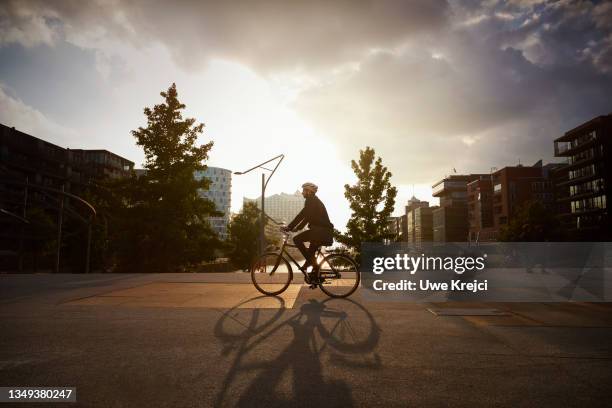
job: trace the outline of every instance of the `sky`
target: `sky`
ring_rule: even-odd
[[[139,168],[145,157],[129,132],[146,123],[142,108],[162,102],[159,93],[176,82],[180,100],[187,105],[185,115],[205,124],[201,142],[215,141],[208,164],[239,172],[281,153],[287,156],[268,186],[268,193],[295,192],[305,180],[315,183],[335,225],[342,229],[351,214],[342,186],[356,182],[349,163],[367,146],[373,147],[393,175],[391,182],[399,188],[395,214],[400,214],[411,195],[432,202],[431,185],[451,173],[483,173],[510,165],[554,161],[552,140],[593,117],[612,112],[612,2],[519,0],[429,1],[211,1],[5,1],[0,2],[0,122],[64,147],[106,149],[134,161]],[[233,178],[232,211],[240,211],[243,197],[258,197],[260,189],[260,172]]]

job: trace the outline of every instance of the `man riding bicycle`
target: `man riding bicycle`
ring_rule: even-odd
[[[325,206],[316,195],[318,188],[315,184],[307,182],[302,185],[302,194],[305,199],[304,207],[289,225],[282,229],[287,232],[292,231],[298,231],[308,225],[309,229],[293,237],[293,241],[304,257],[306,261],[302,268],[305,272],[308,266],[312,266],[312,271],[307,275],[311,283],[315,283],[319,282],[319,269],[315,257],[315,253],[320,246],[329,245],[333,244],[333,225],[330,221]],[[309,241],[308,249],[304,244]]]

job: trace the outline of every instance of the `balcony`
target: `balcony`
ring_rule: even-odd
[[[438,196],[451,192],[462,191],[467,193],[467,181],[463,180],[458,181],[450,180],[444,180],[432,186],[432,196]]]
[[[568,156],[589,146],[593,145],[597,139],[595,131],[588,133],[569,141],[554,141],[554,147],[555,157]]]
[[[602,194],[602,191],[588,190],[587,191],[583,191],[578,193],[566,195],[560,195],[556,197],[556,201],[561,202],[568,202],[574,200],[591,197],[595,195]]]
[[[554,142],[554,155],[555,157],[564,156],[567,151],[569,150],[571,145],[570,142]]]

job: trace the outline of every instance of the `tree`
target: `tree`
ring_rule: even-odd
[[[229,233],[229,241],[230,249],[228,255],[233,265],[238,268],[246,270],[250,267],[251,263],[258,252],[259,224],[260,226],[259,211],[255,203],[248,202],[244,204],[242,211],[232,219],[228,227]]]
[[[208,222],[208,217],[223,215],[215,210],[214,203],[201,197],[198,189],[207,189],[209,183],[207,179],[197,180],[193,177],[196,171],[206,169],[205,162],[213,145],[212,141],[202,145],[197,144],[198,136],[203,132],[204,124],[195,124],[195,119],[189,118],[183,119],[181,112],[186,106],[179,102],[176,87],[173,83],[166,92],[160,92],[165,102],[143,110],[148,124],[131,132],[144,151],[146,174],[137,178],[135,174],[114,186],[121,199],[120,209],[114,211],[119,221],[120,228],[114,231],[113,237],[120,270],[155,272],[176,271],[214,257],[215,250],[220,247],[220,242]]]
[[[565,238],[565,234],[558,219],[541,201],[528,201],[521,206],[506,227],[502,228],[500,232],[500,241],[513,242],[532,242],[563,241]]]
[[[382,242],[385,238],[389,238],[387,223],[388,218],[393,212],[397,190],[390,182],[391,174],[383,164],[380,157],[375,158],[375,150],[369,147],[360,151],[359,162],[351,161],[352,168],[358,179],[355,185],[345,185],[345,196],[349,202],[352,214],[347,224],[347,234],[341,234],[336,231],[336,239],[359,253],[362,242]]]

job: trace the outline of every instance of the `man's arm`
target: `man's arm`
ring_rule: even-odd
[[[305,219],[303,219],[299,224],[294,227],[295,232],[296,231],[299,231],[306,227],[306,226],[308,223],[309,222]]]
[[[288,230],[291,231],[299,224],[301,225],[305,220],[305,209],[304,207],[296,216],[287,227]]]

